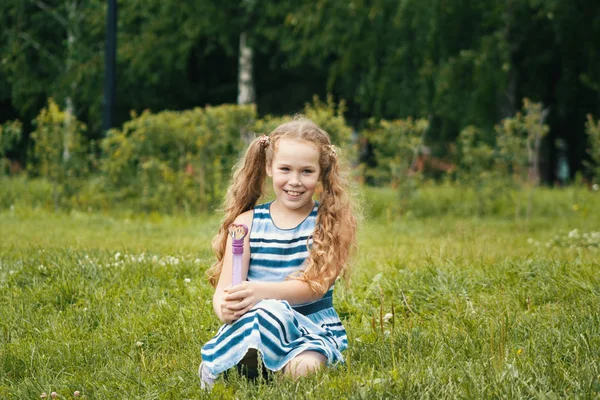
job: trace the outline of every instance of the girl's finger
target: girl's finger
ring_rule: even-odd
[[[242,316],[248,312],[252,307],[253,306],[249,305],[242,310],[235,312],[234,315],[238,318]]]
[[[229,309],[235,311],[237,311],[242,310],[248,306],[248,302],[246,301],[239,301],[241,302],[234,303],[228,306]]]
[[[244,291],[237,291],[239,292],[231,293],[229,294],[224,297],[224,300],[227,301],[240,300],[246,298],[248,295],[248,293]]]
[[[234,286],[229,286],[225,291],[228,293],[235,293],[244,290],[246,287],[246,283],[244,282],[241,283]]]

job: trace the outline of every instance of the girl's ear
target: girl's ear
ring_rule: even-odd
[[[266,167],[266,172],[268,176],[272,178],[273,174],[272,169],[272,164],[267,164]]]

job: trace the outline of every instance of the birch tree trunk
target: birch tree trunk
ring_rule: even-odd
[[[255,92],[252,72],[253,66],[253,49],[247,45],[247,32],[242,32],[240,36],[239,72],[238,77],[238,92],[237,105],[254,103],[255,99]]]

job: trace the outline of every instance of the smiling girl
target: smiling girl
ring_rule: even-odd
[[[249,376],[256,375],[259,361],[269,371],[281,371],[294,377],[306,375],[325,365],[343,362],[342,352],[347,346],[346,332],[333,306],[332,297],[335,280],[346,270],[348,258],[355,243],[356,223],[346,181],[340,167],[337,153],[327,133],[307,118],[297,118],[278,127],[268,136],[263,135],[252,142],[235,172],[225,200],[225,217],[213,244],[218,259],[208,272],[209,281],[215,288],[213,307],[217,316],[224,324],[217,333],[201,350],[202,358],[199,374],[203,388],[210,388],[219,374],[235,366]],[[231,240],[227,230],[231,224],[246,225],[250,233],[245,237],[242,267],[242,283],[232,287],[232,265]],[[275,199],[267,203],[255,205],[263,193],[267,176],[271,178]],[[313,199],[318,188],[320,192],[319,202]]]

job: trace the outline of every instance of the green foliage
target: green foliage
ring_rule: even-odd
[[[375,166],[360,165],[364,178],[370,183],[377,185],[390,185],[398,189],[400,197],[399,212],[406,212],[406,200],[414,195],[417,186],[422,177],[410,168],[423,148],[424,135],[428,128],[428,120],[407,118],[406,120],[381,121],[370,120],[367,128],[362,135],[367,139],[372,147],[376,162]]]
[[[469,126],[462,130],[457,140],[459,154],[458,157],[456,176],[458,183],[465,188],[470,188],[474,191],[477,201],[476,206],[472,211],[479,215],[485,215],[493,209],[493,205],[497,197],[506,196],[508,192],[506,189],[507,182],[496,167],[496,152],[493,145],[486,142],[485,137],[479,129],[473,126]]]
[[[33,142],[29,169],[32,174],[40,176],[52,183],[54,188],[53,195],[55,207],[58,207],[61,197],[75,195],[83,180],[89,174],[89,158],[90,154],[84,140],[85,125],[68,112],[62,111],[53,100],[49,99],[47,107],[43,108],[34,121],[36,129],[31,135]]]
[[[102,141],[103,157],[101,167],[106,179],[106,191],[114,196],[114,201],[138,199],[140,208],[145,211],[160,210],[165,212],[206,210],[221,201],[232,168],[246,144],[247,127],[251,126],[256,116],[255,106],[224,105],[216,107],[197,108],[183,112],[166,111],[155,114],[146,111],[124,124],[122,130],[117,129],[109,131],[107,137]]]
[[[5,157],[8,151],[12,150],[16,143],[20,140],[22,133],[22,125],[20,121],[16,120],[14,121],[9,121],[3,124],[0,124],[0,176],[4,176],[7,172],[8,166],[8,161]]]
[[[541,103],[534,103],[526,98],[523,101],[523,113],[519,112],[515,117],[504,119],[500,125],[496,126],[497,138],[498,157],[497,166],[503,169],[504,174],[513,176],[517,184],[521,184],[530,183],[535,185],[539,182],[533,180],[532,174],[538,172],[532,170],[538,167],[534,161],[540,149],[534,145],[538,142],[548,133],[549,129],[548,125],[544,124],[545,117],[543,107]]]
[[[524,99],[523,113],[519,112],[513,117],[504,119],[495,129],[496,133],[496,139],[494,143],[489,143],[481,130],[474,126],[470,126],[462,130],[457,140],[459,146],[457,178],[460,184],[472,187],[480,200],[477,208],[478,214],[482,215],[489,211],[495,196],[510,196],[510,201],[515,204],[515,214],[519,215],[522,202],[520,192],[529,187],[531,191],[539,182],[538,173],[539,147],[541,140],[547,133],[549,129],[544,123],[545,113],[541,104]],[[531,211],[528,205],[528,216]]]
[[[592,174],[596,183],[600,184],[600,120],[595,121],[592,115],[588,115],[585,127],[588,140],[588,147],[587,151],[592,161],[585,164]]]
[[[344,114],[346,110],[346,105],[343,100],[336,104],[332,96],[328,95],[326,100],[322,101],[315,95],[312,102],[305,103],[303,110],[301,114],[313,121],[329,134],[333,144],[341,148],[346,152],[346,156],[349,160],[353,160],[356,153],[354,146],[351,127],[349,127],[345,119]],[[256,121],[252,129],[253,131],[261,133],[268,134],[281,124],[289,120],[290,116],[279,116],[268,115]]]

